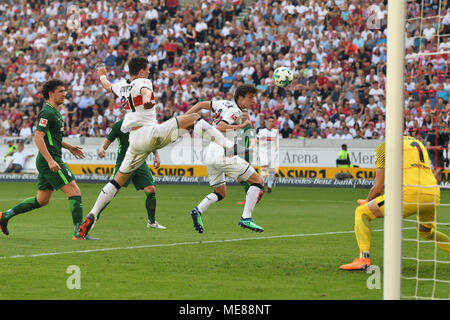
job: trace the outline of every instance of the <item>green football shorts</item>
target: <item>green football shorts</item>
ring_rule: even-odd
[[[65,163],[60,159],[55,159],[61,168],[58,172],[52,172],[49,168],[47,163],[42,163],[42,161],[36,161],[36,166],[39,172],[38,179],[38,190],[57,190],[76,179]]]

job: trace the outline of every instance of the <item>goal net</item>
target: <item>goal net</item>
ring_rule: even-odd
[[[450,254],[443,250],[439,235],[440,233],[450,236],[450,185],[445,170],[448,166],[449,150],[448,146],[450,133],[448,122],[450,79],[450,39],[450,13],[449,2],[444,0],[405,0],[405,25],[405,44],[403,84],[405,89],[403,98],[404,108],[405,134],[413,136],[419,140],[426,146],[428,155],[440,188],[440,201],[436,196],[434,202],[434,216],[431,221],[424,221],[422,216],[419,224],[434,227],[434,233],[431,237],[418,232],[419,222],[418,214],[403,218],[398,231],[401,235],[398,273],[399,288],[385,284],[384,298],[419,299],[450,299]],[[385,269],[391,277],[389,281],[395,281],[395,268],[389,266],[394,263],[385,257]],[[385,252],[393,236],[387,232],[385,221]],[[401,188],[410,187],[418,188],[423,193],[431,187],[404,185],[400,179]],[[404,197],[403,208],[408,205],[416,205],[419,209],[419,201],[408,200]],[[389,181],[387,176],[386,185],[395,189],[395,180]],[[393,136],[388,134],[389,128],[387,128],[386,145]],[[395,1],[402,2],[397,0],[389,0],[388,5]],[[386,217],[390,214],[386,205]],[[398,288],[398,298],[395,292]]]

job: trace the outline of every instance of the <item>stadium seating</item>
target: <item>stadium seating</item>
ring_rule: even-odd
[[[67,8],[62,2],[52,1],[47,5],[38,0],[23,5],[12,0],[0,4],[0,22],[2,29],[0,37],[0,136],[28,137],[34,132],[36,116],[43,102],[40,90],[42,83],[49,78],[61,78],[69,84],[67,102],[61,112],[65,120],[67,137],[90,136],[103,136],[109,132],[111,126],[121,115],[121,110],[113,97],[104,93],[97,80],[95,68],[104,64],[109,68],[109,79],[127,78],[126,61],[130,56],[138,54],[147,56],[151,64],[151,76],[155,87],[159,122],[183,112],[197,100],[227,98],[239,82],[254,83],[259,90],[258,100],[249,114],[257,130],[268,116],[275,115],[278,120],[276,124],[285,138],[304,139],[344,138],[349,139],[383,139],[385,127],[386,13],[385,0],[372,1],[378,14],[374,26],[367,22],[374,11],[363,5],[364,1],[333,0],[329,1],[229,1],[126,1],[102,1],[79,1]],[[427,116],[433,117],[432,125],[442,120],[448,128],[447,113],[433,114],[434,109],[449,109],[448,94],[450,88],[447,55],[408,59],[405,110],[409,117],[408,130],[417,135],[423,132]],[[407,48],[409,54],[422,44],[432,49],[436,44],[432,23],[426,28],[430,37],[416,38],[420,26],[412,22],[407,24],[408,31]],[[271,85],[271,72],[279,65],[289,66],[295,75],[293,84],[284,90]],[[413,2],[408,4],[408,19],[420,14]],[[449,13],[443,21],[443,32],[449,28]],[[449,48],[448,37],[444,37],[439,47]],[[433,16],[435,7],[424,7],[426,14]],[[319,134],[313,136],[312,122]],[[286,120],[289,128],[283,127]]]

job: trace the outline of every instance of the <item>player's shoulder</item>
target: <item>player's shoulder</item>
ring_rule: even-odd
[[[143,86],[147,85],[148,86],[152,86],[152,84],[151,80],[150,80],[146,78],[136,78],[138,79],[134,79],[131,83],[133,85],[139,85]]]
[[[52,107],[46,104],[41,108],[41,109],[38,114],[38,117],[45,116],[54,116],[55,114],[55,109]]]
[[[113,87],[118,87],[129,86],[131,82],[129,81],[131,80],[125,79],[120,79],[118,80],[117,80],[113,83],[112,84]]]
[[[406,146],[416,147],[417,146],[421,146],[424,144],[421,141],[414,137],[410,136],[404,136],[403,139],[403,144]]]
[[[267,128],[258,128],[257,133],[257,134],[262,135],[267,133]]]
[[[152,91],[153,91],[153,86],[152,81],[146,78],[136,78],[138,79],[134,79],[131,83],[133,89],[137,89],[139,90],[143,88],[147,88]]]
[[[119,129],[119,131],[121,127],[123,122],[123,119],[122,119],[118,121],[113,124],[112,129]]]
[[[384,155],[385,151],[385,141],[384,141],[379,144],[378,145],[376,148],[376,154],[379,155]]]
[[[227,100],[221,99],[223,100],[213,100],[212,103],[213,104],[219,108],[226,109],[238,109],[240,110],[236,103],[233,101]]]

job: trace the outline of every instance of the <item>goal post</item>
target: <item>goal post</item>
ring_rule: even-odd
[[[404,90],[405,44],[406,0],[388,0],[387,31],[387,59],[386,82],[386,128],[385,161],[385,207],[384,230],[384,261],[383,296],[385,300],[399,300],[401,296],[401,257],[402,235],[402,197],[403,161],[403,124]]]

